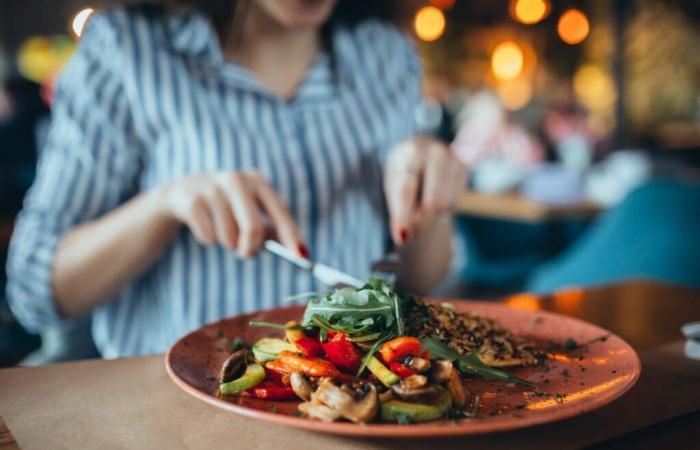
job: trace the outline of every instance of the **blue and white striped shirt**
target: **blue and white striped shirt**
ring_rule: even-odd
[[[54,99],[52,122],[47,145],[41,154],[37,177],[19,217],[8,260],[8,291],[11,308],[24,325],[33,331],[60,321],[51,289],[52,263],[57,244],[65,234],[78,225],[102,215],[139,193],[194,172],[258,169],[270,180],[290,209],[314,258],[362,278],[368,275],[370,262],[383,254],[387,233],[381,181],[381,156],[394,144],[417,133],[415,113],[420,104],[420,62],[409,40],[398,30],[373,20],[333,31],[330,54],[320,54],[292,101],[285,100],[265,89],[247,70],[223,56],[212,27],[204,17],[196,14],[175,15],[155,20],[128,10],[116,9],[93,17],[76,53],[60,77]],[[96,344],[106,358],[164,351],[181,335],[209,321],[247,311],[279,305],[284,296],[320,289],[309,275],[265,253],[246,261],[220,246],[201,246],[185,228],[150,268],[93,312],[93,333]]]

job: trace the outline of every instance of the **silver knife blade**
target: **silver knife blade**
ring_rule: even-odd
[[[311,271],[313,276],[325,285],[336,288],[350,286],[350,287],[359,288],[363,286],[363,282],[347,274],[322,263],[318,263],[302,257],[293,252],[276,241],[270,240],[266,240],[263,247],[270,252],[296,265],[304,270]]]
[[[315,278],[328,286],[335,287],[345,287],[347,286],[360,289],[365,283],[343,272],[321,263],[315,263],[313,267],[312,272]]]

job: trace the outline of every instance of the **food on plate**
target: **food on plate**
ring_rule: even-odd
[[[283,330],[284,337],[266,337],[255,342],[249,350],[244,348],[232,354],[224,361],[219,376],[219,395],[246,397],[265,400],[299,400],[298,412],[307,417],[324,421],[346,420],[357,424],[376,421],[407,423],[431,421],[447,417],[469,417],[478,405],[478,396],[472,396],[464,382],[472,377],[531,386],[530,382],[496,368],[531,365],[538,363],[538,354],[532,345],[506,331],[489,319],[457,312],[449,305],[438,305],[397,294],[384,282],[371,278],[361,289],[344,288],[310,300],[301,319],[281,324],[253,321],[250,325]]]

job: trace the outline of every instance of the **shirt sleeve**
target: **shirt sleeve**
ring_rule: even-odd
[[[133,195],[139,166],[128,102],[123,81],[124,68],[120,39],[117,12],[112,12],[92,17],[78,49],[59,77],[52,106],[51,124],[46,144],[40,154],[36,178],[25,199],[23,209],[18,216],[8,255],[7,268],[8,278],[7,291],[10,308],[21,323],[31,331],[38,331],[44,326],[62,321],[55,303],[52,286],[53,263],[57,247],[63,236],[78,225],[98,217],[117,206]]]

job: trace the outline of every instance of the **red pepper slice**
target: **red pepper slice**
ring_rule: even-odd
[[[395,361],[391,363],[389,367],[392,372],[402,378],[405,378],[410,376],[415,375],[416,372],[400,363]]]
[[[260,399],[271,400],[287,400],[298,399],[292,388],[289,386],[276,383],[272,381],[263,381],[254,387],[244,391],[244,395]]]
[[[338,333],[329,341],[321,343],[321,345],[326,354],[327,359],[329,360],[339,367],[354,373],[359,369],[362,359],[359,352],[355,347],[352,342],[348,341],[345,333]]]
[[[421,348],[420,340],[413,337],[402,336],[391,340],[383,344],[380,349],[379,352],[384,362],[390,364],[395,361],[396,361],[405,356],[410,355],[416,356],[420,354]]]
[[[314,338],[307,337],[303,337],[294,341],[294,345],[307,357],[317,357],[323,355],[323,349],[319,340]]]

